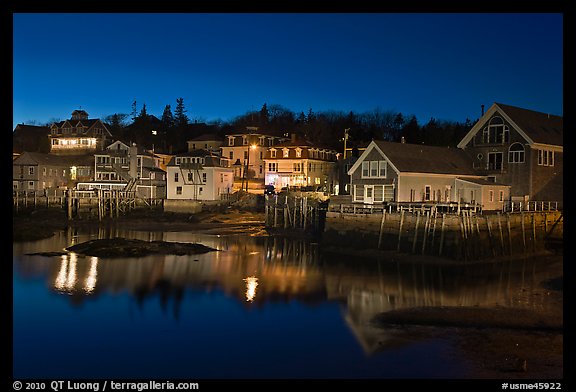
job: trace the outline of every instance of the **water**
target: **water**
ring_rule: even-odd
[[[518,293],[532,290],[546,269],[535,263],[511,264],[462,269],[377,261],[350,263],[350,257],[325,256],[316,244],[286,239],[240,235],[222,236],[183,232],[90,231],[62,232],[47,240],[13,244],[13,377],[18,378],[143,378],[148,379],[183,378],[189,379],[396,378],[466,378],[472,369],[471,355],[456,344],[457,334],[408,333],[401,328],[380,328],[370,322],[380,312],[422,306],[508,306],[532,308],[545,307],[545,302],[522,301]],[[26,255],[30,253],[54,251],[92,239],[113,237],[201,243],[219,251],[189,256],[157,255],[140,258],[106,259],[73,254],[49,257]]]

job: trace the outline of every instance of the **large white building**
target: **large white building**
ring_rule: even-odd
[[[259,180],[263,181],[265,176],[264,158],[268,148],[289,139],[259,132],[257,127],[248,127],[247,132],[227,135],[221,148],[223,158],[227,159],[231,167],[236,167],[235,177],[253,180]]]
[[[291,140],[269,148],[264,158],[265,166],[265,183],[279,189],[283,187],[304,187],[333,194],[338,194],[338,180],[337,163],[338,153],[333,149],[318,147],[306,141],[297,139],[293,133]]]
[[[175,155],[166,166],[167,172],[167,199],[182,200],[220,200],[224,194],[229,194],[233,192],[234,177],[232,168],[222,166],[222,159],[216,153],[201,149],[191,151]]]

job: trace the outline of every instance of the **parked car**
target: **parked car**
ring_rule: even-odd
[[[266,185],[264,191],[264,195],[274,195],[275,193],[275,187],[272,185]]]

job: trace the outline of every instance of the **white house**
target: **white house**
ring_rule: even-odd
[[[351,177],[351,187],[352,201],[368,204],[388,202],[411,202],[444,203],[458,202],[476,204],[487,210],[499,210],[510,197],[510,186],[489,180],[474,169],[469,155],[461,149],[384,141],[372,141],[348,172]]]
[[[233,187],[234,177],[232,168],[223,167],[220,156],[207,150],[201,149],[191,151],[175,155],[166,166],[167,172],[167,199],[180,200],[220,200],[224,194],[228,194],[233,192]]]

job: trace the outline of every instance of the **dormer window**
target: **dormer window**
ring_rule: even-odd
[[[234,136],[229,136],[228,139],[228,146],[234,146],[234,138],[235,140]]]
[[[288,148],[284,148],[283,151],[283,156],[284,158],[288,158],[289,156],[289,150]]]
[[[301,148],[296,148],[295,153],[296,153],[296,157],[299,158],[301,158],[301,154],[302,150]]]
[[[243,135],[242,139],[243,137],[243,145],[248,145],[248,137],[247,135]]]
[[[272,149],[271,148],[270,153],[271,158],[275,158],[277,157],[276,155],[277,151],[276,149]]]

